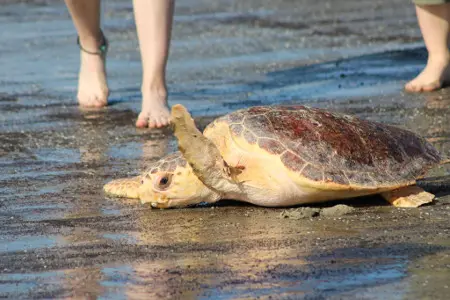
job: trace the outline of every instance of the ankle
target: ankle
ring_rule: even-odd
[[[144,80],[145,83],[142,84],[141,89],[142,94],[157,95],[157,96],[166,98],[167,96],[167,91],[166,87],[165,82],[160,80],[147,82]]]
[[[142,95],[144,99],[148,98],[164,100],[167,99],[167,91],[165,90],[160,90],[162,89],[155,90],[143,89],[142,91]]]
[[[103,41],[101,37],[87,36],[88,37],[79,38],[79,43],[82,48],[92,52],[94,52],[98,51],[98,50],[103,43]]]
[[[450,54],[447,50],[447,52],[433,53],[429,53],[428,59],[427,62],[429,64],[436,64],[445,65],[449,64],[450,60]]]
[[[77,43],[79,46],[81,51],[87,54],[94,55],[105,56],[106,53],[108,49],[108,42],[106,38],[101,30],[99,30],[97,34],[93,35],[92,34],[80,36],[79,35],[77,39]]]

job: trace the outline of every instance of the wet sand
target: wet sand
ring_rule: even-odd
[[[0,112],[0,297],[15,299],[57,298],[116,299],[410,299],[446,299],[450,288],[450,166],[436,167],[420,185],[438,196],[434,203],[418,209],[400,209],[389,206],[379,197],[367,197],[339,203],[351,207],[346,213],[332,214],[334,203],[310,208],[311,215],[301,218],[283,216],[284,209],[267,209],[230,201],[216,205],[184,209],[154,210],[135,201],[110,198],[103,194],[102,187],[108,180],[137,174],[153,161],[177,148],[169,130],[136,130],[133,125],[140,107],[140,63],[130,1],[104,1],[104,29],[111,43],[108,66],[112,106],[98,111],[80,111],[74,100],[79,59],[74,30],[61,1],[4,1],[0,9]],[[344,112],[410,129],[430,139],[443,155],[450,156],[450,89],[423,95],[410,95],[402,92],[403,84],[418,73],[424,65],[426,58],[411,3],[399,0],[318,2],[314,1],[208,1],[188,0],[177,4],[168,76],[171,104],[182,103],[191,110],[201,127],[217,116],[242,107],[264,104],[297,103]]]

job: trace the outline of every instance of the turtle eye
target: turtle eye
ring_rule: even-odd
[[[156,179],[157,188],[160,190],[164,190],[168,188],[170,186],[172,178],[172,174],[163,174],[165,175],[158,176],[157,181]]]

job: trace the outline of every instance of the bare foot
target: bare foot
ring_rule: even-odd
[[[79,75],[78,94],[77,96],[80,107],[97,108],[102,107],[107,105],[107,101],[109,94],[109,90],[107,85],[105,63],[105,59],[104,55],[98,55],[86,53],[81,50],[81,63]]]
[[[422,72],[415,78],[409,82],[405,86],[405,90],[409,92],[428,92],[436,90],[441,88],[444,82],[450,80],[450,57],[443,58],[435,59],[429,58],[426,66]]]
[[[136,127],[141,128],[159,128],[164,127],[170,124],[170,115],[169,108],[167,102],[167,92],[159,90],[161,91],[154,91],[142,92],[143,99],[142,102],[142,110],[138,117],[138,119],[136,122]]]

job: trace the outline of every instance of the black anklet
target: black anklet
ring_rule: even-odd
[[[82,47],[79,36],[77,38],[77,43],[80,49],[84,52],[88,54],[94,55],[98,55],[102,56],[105,55],[108,49],[108,41],[104,35],[102,31],[99,32],[101,32],[101,36],[102,42],[99,48],[99,51],[93,52],[87,50]]]

